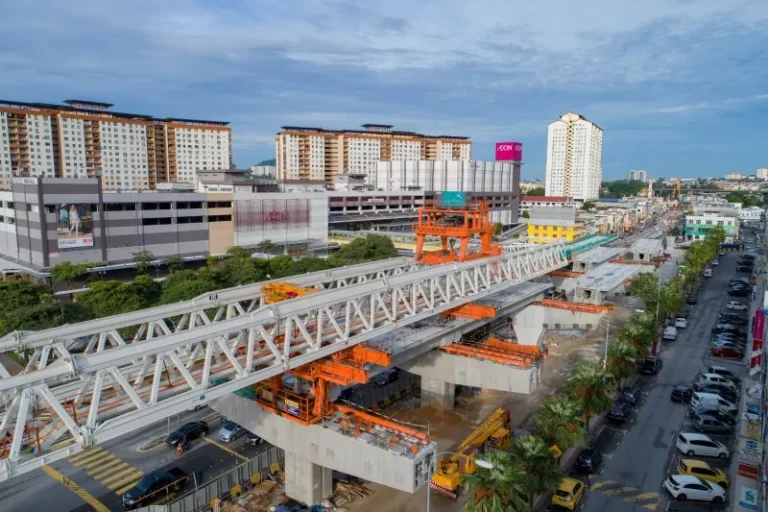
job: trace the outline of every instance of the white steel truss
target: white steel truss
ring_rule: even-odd
[[[20,375],[0,379],[0,391],[7,406],[0,422],[0,438],[10,432],[12,437],[0,465],[0,481],[181,412],[324,357],[374,337],[551,272],[567,264],[561,243],[538,246],[475,261],[419,268],[333,288],[279,303],[246,309],[239,306],[242,299],[223,305],[211,300],[201,309],[163,311],[147,310],[151,319],[134,316],[133,324],[97,321],[50,330],[44,338],[36,340],[39,359]],[[69,350],[67,343],[86,336],[89,350],[77,354]],[[67,446],[51,449],[66,433],[71,441]],[[130,344],[124,331],[130,328],[138,329]],[[21,456],[24,445],[33,447],[34,456]],[[193,319],[204,313],[209,321]],[[223,312],[211,319],[210,310]]]

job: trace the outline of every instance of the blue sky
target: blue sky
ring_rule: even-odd
[[[476,159],[492,159],[495,140],[524,142],[524,179],[543,178],[547,124],[569,109],[581,113],[604,128],[604,179],[621,178],[632,168],[644,168],[653,176],[720,176],[729,170],[753,173],[757,167],[768,166],[768,2],[760,0],[552,0],[529,2],[505,0],[335,0],[195,0],[80,0],[74,1],[4,0],[0,20],[0,92],[2,99],[55,103],[70,98],[115,102],[115,110],[165,116],[226,120],[232,122],[235,163],[243,167],[274,156],[274,135],[283,124],[351,129],[367,122],[394,124],[398,129],[471,136]]]

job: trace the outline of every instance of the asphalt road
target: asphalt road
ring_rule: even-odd
[[[208,437],[209,441],[198,440],[178,460],[172,449],[162,444],[146,451],[139,451],[139,447],[149,440],[168,434],[168,422],[164,421],[103,445],[86,454],[77,454],[66,459],[52,463],[45,471],[41,469],[10,480],[0,485],[0,510],[7,512],[37,511],[80,512],[95,510],[72,490],[52,475],[60,475],[73,482],[110,510],[115,511],[124,510],[120,502],[121,492],[144,474],[154,470],[178,466],[188,473],[195,472],[199,484],[204,483],[253,457],[270,447],[266,444],[254,447],[246,444],[244,435],[230,443],[217,442],[217,436],[221,420],[217,418],[209,422],[211,432]],[[171,419],[171,430],[183,423],[208,417],[213,414],[210,409],[206,408]],[[193,487],[190,483],[186,491]]]
[[[723,364],[742,374],[746,374],[746,368],[742,363],[710,357],[708,350],[711,330],[715,323],[719,312],[728,298],[725,293],[729,279],[734,278],[737,255],[732,253],[724,256],[713,278],[704,280],[699,291],[699,304],[692,306],[688,328],[680,331],[677,341],[663,343],[661,355],[665,365],[659,375],[639,378],[638,383],[642,390],[642,402],[634,407],[630,422],[618,427],[606,427],[593,445],[605,454],[604,463],[598,474],[590,477],[590,487],[579,509],[585,512],[644,512],[648,510],[672,511],[711,510],[708,504],[683,503],[672,500],[662,487],[663,481],[675,469],[680,457],[675,447],[676,435],[682,431],[692,431],[686,419],[688,407],[669,401],[670,390],[676,385],[682,383],[690,385],[698,373],[711,364]],[[733,438],[712,436],[733,448]],[[712,464],[726,470],[731,461],[720,462],[712,460]],[[579,478],[586,480],[584,475],[574,474]]]

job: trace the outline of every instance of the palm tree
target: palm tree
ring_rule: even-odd
[[[475,472],[463,475],[462,482],[472,494],[471,498],[466,502],[464,507],[467,512],[530,512],[530,507],[522,497],[525,493],[524,482],[525,475],[524,470],[518,461],[508,451],[498,450],[484,455],[482,459],[493,465],[491,469],[482,468],[478,466]]]
[[[579,421],[579,403],[573,397],[566,395],[557,395],[552,397],[540,406],[534,417],[535,425],[537,434],[542,437],[549,446],[556,445],[563,451],[580,444],[584,441],[584,430]]]
[[[635,361],[638,356],[643,357],[647,354],[647,347],[641,348],[639,355],[638,345],[634,345],[625,339],[617,338],[611,342],[609,349],[607,370],[617,381],[617,389],[621,389],[622,380],[631,377],[635,372]],[[644,354],[641,353],[644,349]]]
[[[589,429],[589,420],[591,415],[602,413],[611,407],[612,403],[610,397],[606,394],[605,385],[606,373],[598,363],[587,361],[581,361],[575,366],[573,378],[570,383],[571,390],[577,399],[586,417],[586,428]]]
[[[543,439],[532,436],[517,437],[511,446],[511,452],[522,464],[524,471],[523,488],[528,500],[528,504],[532,507],[535,496],[555,490],[564,476],[563,470],[556,461],[554,456]]]

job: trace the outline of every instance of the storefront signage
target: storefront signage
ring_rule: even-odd
[[[286,221],[288,218],[288,212],[282,211],[273,211],[265,214],[264,219],[263,218],[264,223],[273,223]]]
[[[754,439],[740,438],[739,445],[740,461],[759,466],[762,460],[763,443]]]
[[[759,468],[755,466],[743,462],[739,462],[738,467],[738,475],[755,480],[759,479]]]
[[[754,317],[753,324],[753,339],[762,341],[764,337],[765,321],[765,313],[761,310],[757,310]]]
[[[753,354],[750,358],[750,376],[754,376],[761,372],[761,353]]]
[[[366,201],[366,202],[371,203],[384,203],[387,201],[383,198],[368,198]]]
[[[495,156],[496,161],[518,161],[522,159],[522,143],[516,142],[500,142],[496,144],[496,151]]]
[[[742,437],[760,441],[761,426],[759,422],[746,420],[742,422]]]
[[[739,505],[745,508],[752,510],[757,510],[757,490],[753,488],[742,486],[740,486],[739,499]]]

